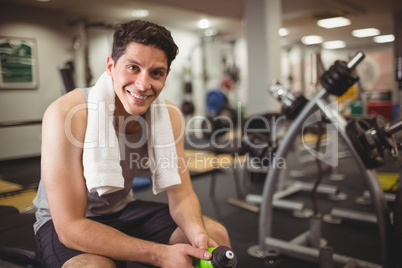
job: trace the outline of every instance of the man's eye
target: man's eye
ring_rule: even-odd
[[[158,77],[164,76],[164,73],[161,71],[154,71],[153,74],[153,76]]]
[[[135,70],[138,71],[139,69],[139,67],[135,65],[133,66],[129,66],[130,71],[131,70]]]

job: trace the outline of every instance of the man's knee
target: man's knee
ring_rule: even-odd
[[[95,268],[97,267],[112,268],[116,268],[116,266],[115,262],[110,259],[106,257],[101,256],[92,254],[80,254],[68,260],[62,267],[62,268],[83,267]]]
[[[220,223],[212,219],[205,216],[204,217],[204,223],[208,233],[211,237],[213,239],[220,245],[222,245],[230,247],[230,241],[227,229]]]

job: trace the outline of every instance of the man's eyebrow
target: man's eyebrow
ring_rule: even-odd
[[[131,64],[140,65],[140,63],[135,60],[131,59],[127,59],[126,61],[125,59],[126,64]]]
[[[126,64],[132,64],[141,66],[141,64],[135,60],[131,59],[127,60],[126,59]],[[166,72],[167,71],[167,67],[163,66],[159,66],[161,67],[156,67],[151,70],[157,70]]]
[[[167,68],[165,67],[157,67],[152,70],[157,70],[166,72],[167,70]]]

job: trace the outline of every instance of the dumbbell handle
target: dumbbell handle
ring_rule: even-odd
[[[402,120],[401,120],[399,121],[398,121],[392,124],[387,124],[384,128],[384,132],[387,134],[391,135],[401,130],[402,130]]]
[[[347,63],[347,67],[351,70],[355,68],[365,57],[364,53],[360,51],[356,53],[351,60]]]

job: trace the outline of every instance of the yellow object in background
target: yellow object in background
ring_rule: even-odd
[[[377,172],[378,179],[379,177],[380,184],[383,190],[388,191],[395,191],[398,189],[398,185],[399,173],[383,173],[379,172],[378,174]]]
[[[12,195],[3,197],[0,197],[0,205],[7,206],[12,206],[16,208],[21,212],[28,209],[33,207],[33,201],[36,196],[36,192],[37,193],[35,189],[33,189],[29,190],[23,191],[17,194]]]
[[[338,96],[335,98],[339,101],[337,102],[351,101],[355,100],[357,98],[358,94],[358,90],[357,83],[356,83],[348,89],[342,96]]]

